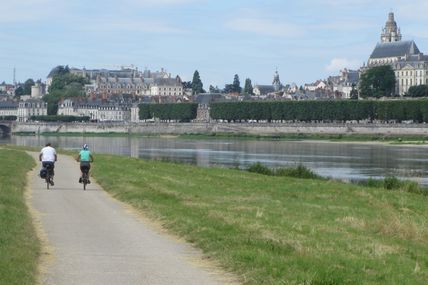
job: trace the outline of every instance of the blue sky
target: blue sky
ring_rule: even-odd
[[[421,52],[428,53],[428,0],[403,1],[369,0],[302,0],[298,1],[276,0],[123,0],[119,1],[103,0],[14,0],[0,0],[2,11],[0,18],[0,81],[12,82],[14,66],[17,80],[22,82],[29,78],[44,80],[53,66],[67,64],[71,67],[110,68],[133,64],[141,69],[147,68],[153,71],[165,68],[174,76],[178,74],[185,80],[191,80],[194,71],[198,69],[206,90],[210,84],[223,88],[225,83],[232,83],[234,74],[239,74],[242,86],[245,78],[250,78],[254,84],[270,84],[277,68],[283,83],[296,83],[300,85],[337,74],[342,67],[357,68],[366,61],[378,41],[389,12],[393,11],[405,40],[415,40]]]

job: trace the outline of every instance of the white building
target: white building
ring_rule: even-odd
[[[2,101],[4,102],[0,102],[0,117],[7,116],[17,116],[18,103],[11,101]]]
[[[110,121],[114,122],[125,121],[131,121],[131,106],[126,104],[122,104],[106,102],[99,101],[91,102],[80,102],[67,99],[58,105],[58,115],[79,116],[85,116],[90,117],[91,120],[103,122],[104,121]]]
[[[349,99],[351,94],[351,91],[358,88],[359,77],[359,73],[361,73],[357,70],[349,70],[345,68],[345,69],[341,70],[339,76],[332,76],[328,78],[328,82],[331,87],[332,85],[332,89],[334,93],[339,92],[344,99]]]
[[[153,83],[150,86],[150,94],[146,94],[148,95],[155,96],[177,96],[181,97],[184,95],[183,90],[183,85],[180,77],[176,75],[176,78],[161,78],[155,79]]]
[[[17,114],[17,120],[21,122],[25,122],[28,121],[31,116],[42,116],[47,115],[47,103],[41,100],[35,99],[30,99],[25,101],[21,101],[18,103]]]

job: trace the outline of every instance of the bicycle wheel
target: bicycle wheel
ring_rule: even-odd
[[[82,183],[83,185],[83,189],[86,190],[86,186],[88,181],[88,178],[87,173],[83,173]]]
[[[45,180],[46,182],[46,186],[49,191],[50,183],[50,176],[47,172]]]

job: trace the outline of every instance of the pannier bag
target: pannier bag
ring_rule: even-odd
[[[44,179],[46,178],[47,170],[47,169],[43,167],[40,171],[40,176],[43,180]]]

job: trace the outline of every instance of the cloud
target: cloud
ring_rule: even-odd
[[[267,36],[278,37],[297,37],[302,36],[304,32],[301,28],[296,25],[288,23],[282,22],[275,22],[269,19],[255,18],[237,18],[239,19],[234,19],[226,23],[226,27],[230,29],[235,31],[244,32]]]
[[[333,58],[330,63],[326,66],[325,70],[331,72],[337,72],[344,68],[353,69],[357,69],[361,66],[361,62],[357,60],[350,60],[346,58]]]

